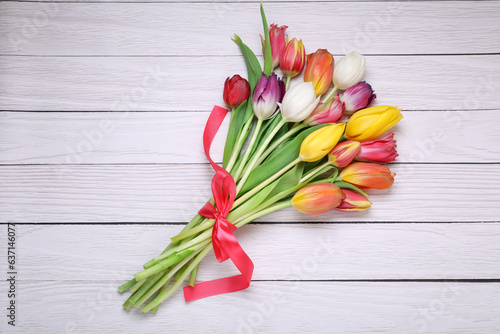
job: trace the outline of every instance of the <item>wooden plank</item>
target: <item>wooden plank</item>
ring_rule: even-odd
[[[207,111],[215,104],[222,104],[222,92],[224,79],[235,73],[246,74],[243,57],[29,57],[5,56],[0,58],[2,77],[0,84],[0,110],[65,111]],[[500,73],[491,69],[500,67],[500,55],[483,56],[421,56],[417,57],[397,56],[392,57],[376,56],[367,57],[367,71],[365,78],[373,87],[378,95],[378,103],[400,106],[404,110],[449,110],[498,109],[500,102]]]
[[[236,233],[240,243],[255,264],[253,280],[290,280],[293,271],[302,280],[335,280],[454,279],[500,279],[500,269],[496,262],[490,259],[500,258],[500,223],[478,224],[457,223],[453,224],[378,224],[249,224]],[[16,270],[31,281],[53,280],[64,281],[99,281],[113,279],[126,281],[135,273],[142,269],[141,265],[156,256],[167,246],[169,239],[180,231],[180,226],[170,225],[18,225],[16,225],[18,261]],[[212,252],[203,260],[199,273],[198,280],[202,281],[234,275],[236,270],[230,260],[219,265]],[[7,244],[6,233],[0,236],[0,244]],[[2,252],[1,258],[6,262],[6,252]]]
[[[85,113],[47,113],[3,112],[0,116],[0,164],[55,164],[158,163],[205,163],[201,136],[209,113],[167,112],[109,113],[105,112]],[[431,162],[435,163],[482,162],[500,162],[500,148],[497,144],[500,139],[497,126],[500,122],[500,113],[496,110],[481,111],[405,112],[403,120],[394,128],[399,152],[398,162]],[[212,157],[217,161],[221,161],[228,121],[226,120],[212,147]]]
[[[0,166],[0,183],[2,187],[0,198],[3,208],[0,217],[0,222],[49,222],[53,223],[76,222],[188,222],[211,195],[210,184],[213,172],[209,164],[199,165],[154,165],[80,165]],[[273,222],[316,221],[339,222],[343,221],[394,222],[422,222],[437,221],[442,222],[495,221],[500,215],[500,208],[497,204],[500,194],[500,165],[494,164],[475,165],[435,164],[427,165],[400,164],[391,166],[392,170],[398,174],[395,185],[390,189],[382,191],[371,191],[372,209],[359,213],[331,213],[315,216],[304,215],[292,209],[287,209],[268,215],[260,220]]]
[[[260,53],[261,45],[257,34],[262,32],[258,3],[213,2],[183,3],[172,3],[121,3],[1,2],[0,7],[0,54],[33,55],[203,55],[238,55],[238,48],[229,40],[233,33],[240,35],[253,50]],[[358,50],[367,54],[435,54],[495,53],[500,51],[499,26],[500,10],[496,2],[455,1],[356,2],[288,2],[285,11],[282,3],[269,3],[265,5],[268,21],[288,25],[290,36],[303,39],[309,52],[325,47],[335,54],[344,54],[352,50]]]
[[[184,302],[182,295],[178,293],[160,308],[156,315],[135,311],[127,312],[120,307],[128,296],[118,294],[115,289],[117,281],[79,283],[54,281],[38,282],[19,280],[19,316],[16,328],[24,333],[49,332],[66,333],[99,332],[113,333],[118,326],[130,332],[150,333],[168,330],[177,333],[296,333],[300,332],[323,333],[422,333],[494,333],[500,329],[500,319],[497,315],[500,298],[500,284],[443,283],[363,282],[254,282],[248,290],[188,303]],[[7,327],[6,320],[0,326]]]

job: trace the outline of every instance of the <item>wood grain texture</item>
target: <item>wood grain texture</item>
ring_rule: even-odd
[[[53,223],[82,222],[188,222],[211,196],[210,181],[214,173],[209,165],[104,165],[0,166],[0,182],[3,186],[0,197],[3,207],[0,217],[0,222],[49,222]],[[373,205],[369,210],[354,214],[336,212],[315,216],[304,215],[292,209],[285,209],[266,216],[260,220],[272,222],[317,221],[339,222],[344,221],[394,222],[407,221],[469,222],[496,221],[500,215],[500,207],[496,204],[500,195],[500,188],[491,185],[498,185],[500,181],[500,165],[495,164],[473,165],[457,165],[439,164],[427,165],[400,164],[391,166],[391,170],[397,173],[395,185],[386,191],[369,191]]]
[[[4,112],[0,115],[0,164],[70,164],[145,163],[206,163],[203,153],[201,134],[208,116],[208,112],[168,112],[114,113],[102,112],[84,113],[78,112],[66,113],[50,112],[46,113]],[[496,126],[500,123],[500,110],[472,111],[457,110],[453,111],[404,112],[404,118],[393,130],[396,135],[399,155],[397,162],[414,163],[491,163],[500,162],[500,134]],[[214,142],[211,154],[216,161],[221,161],[228,121],[226,120]]]
[[[194,55],[239,55],[239,51],[230,38],[235,32],[256,52],[262,52],[258,34],[262,29],[257,2],[248,3],[202,3],[71,3],[1,2],[0,7],[0,54],[43,55],[173,55],[177,56]],[[283,4],[270,2],[265,5],[268,21],[288,25],[290,36],[303,39],[309,53],[324,47],[336,54],[344,54],[352,50],[357,50],[365,54],[460,54],[500,52],[500,10],[496,2],[451,1],[398,2],[287,2],[285,11]]]
[[[246,74],[243,57],[34,57],[2,56],[0,60],[2,79],[0,83],[0,110],[65,111],[209,111],[214,104],[222,104],[222,91],[224,79],[236,73]],[[445,110],[500,109],[500,72],[490,70],[500,67],[500,55],[485,55],[481,56],[421,56],[417,57],[399,56],[368,56],[365,78],[373,87],[378,94],[378,103],[398,106],[405,110]],[[430,82],[440,83],[431,86]]]
[[[488,279],[500,279],[500,268],[494,260],[500,258],[500,223],[478,224],[459,223],[453,224],[406,224],[380,224],[251,224],[242,228],[236,234],[240,243],[255,264],[253,280],[385,280]],[[22,280],[35,281],[105,281],[110,279],[126,281],[135,273],[142,269],[141,265],[157,255],[167,246],[169,239],[180,231],[181,227],[173,225],[16,225],[19,253],[19,263],[16,270],[22,274]],[[197,280],[204,281],[234,275],[236,270],[230,261],[219,264],[212,252],[203,260]],[[0,259],[6,264],[6,252],[1,252]],[[6,235],[1,234],[0,244],[6,243]]]
[[[268,21],[289,25],[289,36],[302,38],[308,52],[326,47],[336,58],[354,49],[367,55],[366,80],[375,88],[378,104],[397,105],[403,109],[405,118],[395,129],[400,157],[391,167],[398,174],[391,190],[369,192],[374,206],[366,212],[350,214],[337,212],[313,217],[288,209],[269,215],[235,232],[256,265],[254,280],[248,290],[185,304],[180,291],[154,315],[123,311],[120,306],[127,297],[115,289],[160,251],[211,195],[209,185],[213,173],[201,151],[201,130],[213,104],[222,105],[222,83],[228,75],[247,73],[237,46],[229,39],[235,31],[260,55],[258,1],[153,0],[137,1],[94,0],[36,1],[0,1],[0,222],[24,222],[16,226],[17,320],[15,329],[0,320],[1,333],[298,333],[491,334],[500,332],[498,310],[500,303],[500,207],[500,138],[497,129],[500,107],[500,7],[497,1],[273,1],[265,4]],[[236,274],[231,263],[218,264],[211,253],[200,268],[201,281]],[[0,263],[6,264],[6,233],[0,231]],[[7,285],[4,276],[0,281],[0,307],[5,310]],[[214,144],[213,156],[220,161],[224,136],[219,135]]]
[[[431,333],[437,334],[448,333],[466,334],[471,333],[497,333],[500,327],[496,306],[500,301],[500,284],[461,283],[347,282],[254,282],[249,289],[239,292],[186,303],[179,293],[161,307],[156,315],[134,311],[128,312],[119,307],[127,297],[116,292],[118,281],[110,279],[104,282],[90,281],[86,283],[53,281],[43,282],[19,281],[19,304],[23,306],[23,313],[31,315],[18,323],[17,331],[28,334],[44,332],[69,333],[105,333],[125,332],[153,333],[161,331],[180,333],[347,333],[365,334],[370,333],[391,333],[398,334]],[[6,327],[3,321],[0,326]]]

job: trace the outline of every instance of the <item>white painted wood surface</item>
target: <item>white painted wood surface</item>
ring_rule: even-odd
[[[400,157],[391,167],[398,175],[393,189],[372,192],[373,208],[358,214],[336,213],[309,218],[288,209],[270,215],[236,233],[256,265],[254,280],[248,290],[185,304],[179,293],[154,316],[120,309],[125,298],[115,288],[140,269],[141,264],[157,254],[210,195],[211,170],[202,153],[201,132],[212,104],[222,104],[222,80],[235,73],[245,74],[244,62],[230,38],[235,31],[260,54],[258,2],[118,1],[0,1],[0,222],[4,223],[0,237],[0,308],[6,310],[7,222],[17,222],[18,315],[16,328],[9,326],[2,312],[1,333],[99,333],[137,332],[222,333],[500,333],[500,277],[500,135],[498,131],[500,107],[500,1],[394,1],[271,2],[265,5],[269,21],[289,25],[289,34],[302,38],[309,52],[324,46],[338,57],[354,48],[367,55],[367,79],[378,93],[378,104],[400,105],[405,118],[395,129]],[[212,279],[236,272],[229,263],[218,264],[210,253],[200,269],[200,279]],[[214,143],[213,156],[220,161],[224,136],[220,134]]]

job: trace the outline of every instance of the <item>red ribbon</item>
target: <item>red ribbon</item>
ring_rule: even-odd
[[[215,208],[211,203],[207,202],[199,212],[199,214],[208,218],[215,219],[212,236],[212,241],[215,255],[218,261],[222,262],[230,258],[235,265],[242,274],[234,276],[205,282],[196,284],[194,287],[188,286],[184,288],[184,294],[186,302],[212,296],[246,289],[250,284],[254,266],[251,260],[241,247],[233,233],[237,228],[225,219],[230,211],[236,195],[236,187],[235,182],[231,175],[224,169],[216,164],[211,158],[209,154],[210,147],[214,138],[228,111],[227,109],[215,106],[212,111],[206,125],[203,137],[204,148],[206,156],[212,166],[216,172],[212,181],[212,191],[214,196]]]

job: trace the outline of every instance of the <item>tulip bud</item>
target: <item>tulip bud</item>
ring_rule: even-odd
[[[276,74],[273,72],[269,78],[263,74],[257,84],[253,94],[253,109],[254,113],[258,119],[267,119],[274,115],[275,112],[284,95],[285,87],[283,81],[279,80]]]
[[[303,213],[313,215],[321,214],[329,211],[337,207],[345,197],[345,195],[339,187],[331,183],[323,183],[321,184],[307,186],[299,190],[292,198],[292,206],[297,210]]]
[[[331,151],[341,138],[345,128],[345,123],[335,123],[323,127],[313,132],[306,137],[301,144],[299,156],[302,161],[311,162],[319,160],[327,155]]]
[[[347,189],[342,189],[342,191],[345,195],[345,199],[342,200],[340,205],[335,208],[336,210],[344,212],[352,212],[363,211],[371,207],[371,202],[364,196],[360,194]]]
[[[345,112],[350,115],[359,110],[369,107],[373,102],[376,97],[372,88],[367,82],[361,82],[347,89],[342,95],[340,100],[345,103]]]
[[[286,42],[285,32],[288,27],[285,25],[279,27],[275,24],[271,24],[269,30],[269,35],[271,48],[272,60],[272,65],[273,69],[280,64],[280,57],[283,50],[285,48]],[[264,49],[265,45],[265,41],[261,35],[260,35],[263,48]],[[265,54],[265,49],[262,53]]]
[[[338,61],[335,67],[333,75],[333,82],[335,86],[339,89],[345,90],[355,85],[360,82],[363,77],[365,70],[365,57],[358,52],[354,51],[349,53]]]
[[[247,80],[238,75],[234,75],[233,77],[226,79],[224,86],[223,97],[224,101],[230,108],[234,109],[238,107],[241,103],[248,99],[250,92],[250,86]]]
[[[344,103],[340,101],[339,96],[337,95],[327,103],[322,103],[320,102],[310,115],[303,122],[309,126],[330,123],[335,123],[340,119],[344,112]]]
[[[343,169],[340,175],[342,181],[350,183],[358,187],[365,188],[382,189],[386,189],[393,185],[395,173],[391,173],[387,166],[381,165],[374,163],[356,162]]]
[[[396,141],[392,138],[394,138],[394,133],[389,133],[381,138],[377,140],[371,141],[366,141],[362,143],[359,152],[356,157],[357,160],[368,161],[372,162],[385,163],[390,162],[395,160],[398,155],[396,149]]]
[[[361,141],[373,140],[387,131],[403,118],[401,114],[401,109],[389,106],[377,106],[361,110],[353,114],[353,116],[348,120],[346,131],[346,138]]]
[[[283,74],[290,78],[294,77],[301,72],[304,67],[305,63],[305,51],[304,46],[302,40],[298,41],[294,38],[288,42],[285,47],[281,54],[280,59],[280,68]]]
[[[294,86],[285,93],[281,107],[281,111],[283,119],[288,122],[300,122],[309,116],[318,104],[320,99],[316,94],[312,85],[310,82],[304,82]]]
[[[314,53],[307,55],[307,65],[304,74],[304,81],[313,83],[313,86],[317,96],[324,94],[328,89],[331,83],[333,73],[334,69],[334,59],[332,55],[325,49],[319,49]]]
[[[328,154],[328,159],[331,165],[341,168],[346,166],[350,164],[356,156],[360,150],[361,144],[357,141],[350,140],[348,141],[344,141],[337,144]]]

